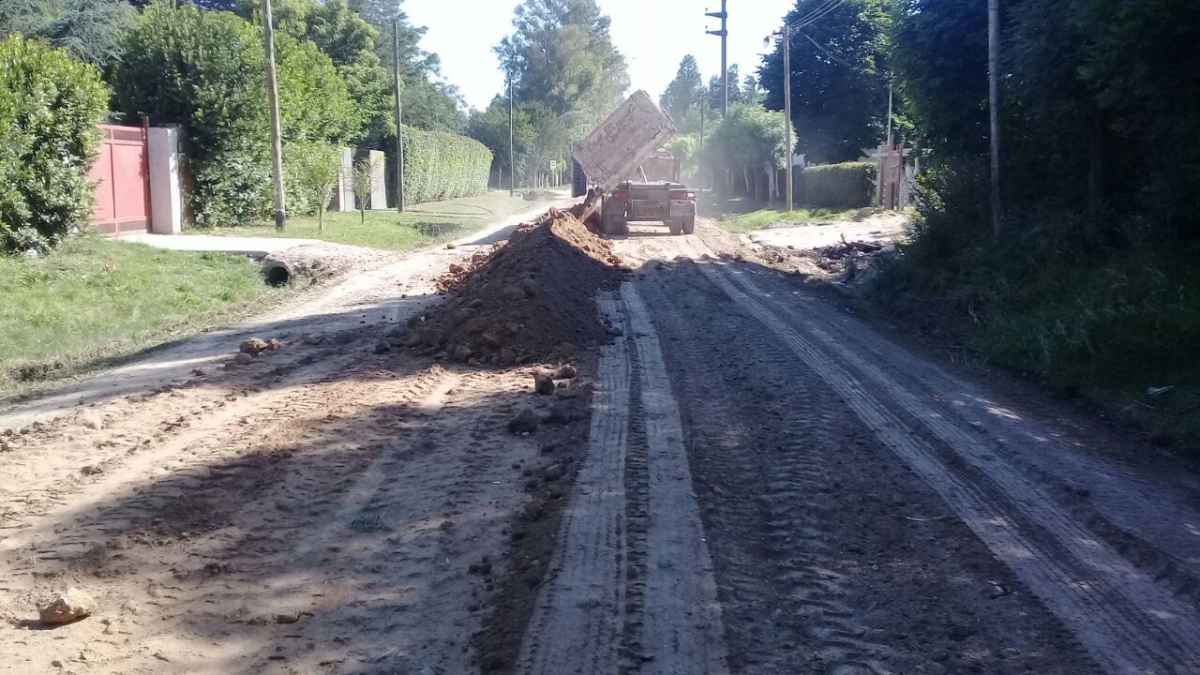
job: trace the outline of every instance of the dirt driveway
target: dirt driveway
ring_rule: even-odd
[[[1200,484],[1191,470],[1092,423],[1035,393],[977,382],[932,361],[815,293],[803,280],[754,261],[737,239],[701,222],[694,237],[638,229],[615,246],[632,270],[627,282],[596,300],[612,343],[579,358],[568,422],[521,435],[505,428],[517,409],[539,404],[530,387],[535,364],[495,369],[449,365],[376,347],[393,323],[425,309],[432,274],[467,252],[456,250],[379,275],[366,292],[326,299],[282,349],[239,368],[220,369],[238,339],[221,342],[222,356],[199,366],[174,358],[162,373],[197,368],[204,373],[80,388],[87,406],[69,410],[34,401],[0,443],[0,673],[528,673],[532,674],[1039,673],[1200,673],[1200,634],[1195,591],[1200,570]],[[37,601],[74,585],[97,597],[96,616],[52,630],[36,622]]]

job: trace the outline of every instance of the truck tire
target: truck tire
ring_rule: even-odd
[[[612,234],[616,236],[620,236],[624,237],[629,235],[629,230],[628,221],[623,218],[618,218],[614,220]]]
[[[694,216],[683,219],[682,224],[682,230],[683,234],[690,235],[694,233],[695,229],[695,217]]]
[[[663,222],[668,226],[671,235],[677,236],[682,234],[683,228],[682,220],[667,220]]]

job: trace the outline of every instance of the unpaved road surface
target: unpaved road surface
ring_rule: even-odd
[[[446,251],[408,272],[394,270],[301,320],[321,339],[295,340],[241,368],[222,368],[238,342],[230,337],[196,376],[79,390],[96,393],[84,408],[34,401],[0,443],[0,673],[398,673],[659,674],[922,673],[1199,674],[1200,484],[1193,471],[1014,384],[1000,387],[954,372],[824,298],[803,280],[742,257],[740,241],[702,222],[693,237],[639,229],[615,247],[634,271],[623,285],[596,298],[613,342],[577,360],[581,373],[550,398],[531,393],[532,365],[496,370],[444,365],[405,353],[374,353],[390,326],[426,306],[429,277],[467,251]],[[96,616],[50,631],[36,621],[37,601],[74,585],[96,596]],[[523,436],[505,429],[517,408],[545,407],[547,399],[570,408],[565,421]]]

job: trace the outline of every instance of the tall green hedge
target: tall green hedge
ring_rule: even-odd
[[[154,123],[178,123],[185,128],[189,145],[187,153],[193,180],[188,202],[196,225],[240,225],[266,216],[271,210],[270,138],[265,79],[265,56],[260,28],[229,12],[207,11],[185,2],[177,7],[164,2],[149,3],[124,41],[125,55],[115,67],[112,78],[115,108],[130,115],[146,112]],[[360,115],[331,59],[312,42],[301,41],[282,32],[275,36],[282,134],[285,143],[294,141],[340,144],[359,133]]]
[[[796,182],[797,202],[806,207],[847,209],[865,207],[871,204],[877,165],[870,162],[849,162],[845,163],[810,167],[805,169],[800,173]]]
[[[14,35],[0,41],[0,252],[48,248],[67,236],[73,229],[87,224],[95,197],[86,172],[95,157],[99,139],[97,124],[104,120],[108,93],[94,67],[69,57],[66,51]]]
[[[481,143],[473,139],[447,132],[422,130],[404,127],[405,178],[405,205],[409,205],[477,195],[486,193],[492,162],[492,153]]]

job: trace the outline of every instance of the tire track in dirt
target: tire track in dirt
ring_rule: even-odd
[[[563,515],[558,545],[523,644],[519,672],[529,675],[616,675],[620,658],[620,642],[625,611],[625,587],[622,567],[627,558],[624,544],[625,502],[625,460],[630,422],[630,367],[627,341],[619,340],[602,348],[598,368],[598,380],[592,394],[592,415],[587,457],[577,477],[572,498]],[[623,322],[615,295],[603,292],[598,299],[600,314],[616,326]]]
[[[206,441],[214,429],[245,426],[281,397],[279,391],[336,373],[348,366],[353,360],[335,357],[326,350],[302,350],[300,354],[274,355],[250,368],[242,368],[210,381],[198,378],[183,386],[171,387],[103,404],[74,416],[36,425],[13,435],[22,445],[14,446],[3,462],[0,492],[12,505],[0,512],[0,533],[10,530],[13,541],[0,540],[0,550],[20,545],[20,530],[29,527],[28,519],[110,492],[143,469],[147,462],[159,463],[193,443]],[[37,447],[56,449],[50,457],[32,451]],[[274,362],[275,366],[263,374],[262,369]]]
[[[1050,613],[1022,590],[1011,573],[900,459],[891,453],[781,341],[700,274],[694,265],[686,263],[650,273],[638,284],[657,321],[689,440],[691,463],[715,562],[732,669],[748,675],[811,672],[863,675],[870,673],[980,673],[1006,675],[1033,672],[1085,675],[1095,672],[1081,648]]]
[[[984,449],[964,431],[959,430],[851,354],[842,353],[829,337],[814,336],[801,321],[790,325],[755,297],[765,297],[763,291],[724,265],[700,265],[701,272],[784,341],[835,390],[876,435],[910,464],[945,500],[998,557],[1005,561],[1044,603],[1067,624],[1105,670],[1111,673],[1168,673],[1179,667],[1196,669],[1200,646],[1200,635],[1192,609],[1156,585],[1103,542],[1068,517],[1056,504]],[[986,484],[974,483],[947,464],[941,454],[876,397],[840,361],[867,371],[878,390],[927,426],[932,433],[988,480]],[[829,354],[815,347],[818,342]]]
[[[630,561],[630,570],[640,569],[643,588],[641,625],[642,674],[714,674],[726,672],[722,625],[713,573],[687,459],[679,411],[666,371],[659,339],[646,307],[633,284],[627,283],[620,290],[632,343],[636,350],[636,364],[640,382],[640,401],[643,412],[646,466],[645,475],[634,480],[645,485],[646,521],[643,561]]]
[[[352,379],[353,374],[341,369],[347,363],[333,359],[314,372],[309,371],[282,382],[280,388],[242,399],[239,404],[216,407],[211,415],[180,428],[178,433],[163,435],[158,444],[144,441],[125,451],[127,460],[116,462],[92,484],[77,484],[69,479],[45,490],[45,498],[26,496],[26,515],[10,526],[15,532],[0,542],[0,549],[12,552],[24,551],[25,560],[66,561],[91,551],[141,522],[153,521],[161,511],[179,507],[200,486],[237,484],[249,469],[262,470],[261,458],[271,451],[247,454],[250,448],[263,449],[262,440],[281,448],[294,438],[294,421],[324,409],[336,411],[338,406],[353,400],[357,383],[337,380]],[[144,487],[148,474],[167,472],[167,476]],[[245,461],[230,463],[228,458],[246,455]],[[100,504],[99,509],[87,509],[91,504]],[[12,570],[20,574],[22,566]]]
[[[594,393],[589,451],[564,517],[558,552],[525,639],[520,672],[532,675],[646,673],[703,675],[725,673],[723,637],[712,572],[686,459],[678,410],[667,379],[661,349],[646,308],[632,286],[626,283],[617,294],[602,294],[598,301],[603,316],[613,325],[624,326],[623,337],[603,349],[599,369],[601,384]]]

